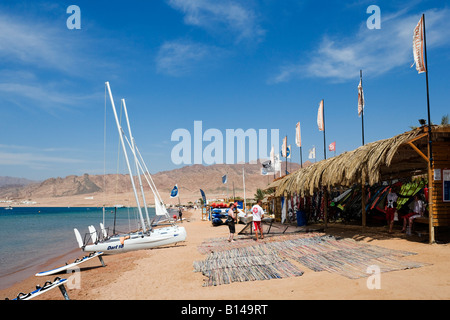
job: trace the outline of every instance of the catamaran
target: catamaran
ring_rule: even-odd
[[[109,82],[104,83],[108,91],[123,151],[135,197],[140,224],[140,230],[134,232],[123,234],[116,234],[109,236],[107,231],[104,226],[104,223],[100,223],[100,232],[97,232],[94,226],[88,226],[89,233],[87,233],[83,239],[79,231],[75,227],[74,231],[79,247],[86,252],[102,252],[105,254],[114,254],[131,251],[152,248],[176,243],[185,241],[187,234],[185,228],[174,224],[159,193],[132,135],[125,100],[121,100],[128,128],[129,139],[125,133],[119,121],[110,87]],[[165,216],[169,222],[169,226],[156,228],[152,224],[149,217],[144,192],[141,175],[143,175],[149,186],[154,196],[155,202],[155,210],[157,216]],[[145,220],[127,152],[127,145],[133,157],[145,213]]]

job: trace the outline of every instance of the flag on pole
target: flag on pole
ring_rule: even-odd
[[[171,193],[170,197],[173,198],[177,197],[178,195],[178,190],[177,183],[173,188],[171,192]]]
[[[414,62],[411,67],[415,64],[416,64],[416,69],[419,73],[426,72],[426,69],[424,61],[424,35],[423,16],[422,16],[414,30],[413,39],[413,48]]]
[[[291,158],[291,146],[290,144],[287,148],[286,154],[286,158]]]
[[[201,188],[200,191],[202,196],[203,204],[206,206],[207,203],[206,196],[203,190]]]
[[[282,157],[285,157],[286,159],[287,155],[287,136],[285,136],[285,139],[284,137],[282,147],[281,154],[282,152]]]
[[[300,126],[300,122],[298,122],[296,126],[296,137],[295,135],[296,145],[299,147],[301,147],[301,135]]]
[[[332,142],[334,143],[329,144],[329,151],[335,151],[336,149],[336,142]]]
[[[362,85],[362,79],[360,79],[360,82],[358,86],[358,116],[361,116],[362,112],[363,114],[365,102],[364,101],[364,95]]]
[[[315,147],[313,147],[313,148],[309,150],[309,154],[308,158],[310,159],[314,159],[316,158],[315,151]]]
[[[222,178],[222,183],[225,184],[227,183],[227,175],[224,175]]]
[[[272,164],[275,165],[274,151],[274,147],[273,144],[270,152],[270,159]]]
[[[323,101],[322,99],[319,105],[317,120],[317,124],[318,124],[319,131],[324,131],[324,127],[323,106]]]

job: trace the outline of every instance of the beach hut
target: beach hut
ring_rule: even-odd
[[[350,187],[356,184],[369,186],[386,181],[426,174],[429,182],[429,218],[420,222],[429,224],[429,243],[435,242],[435,228],[450,226],[450,125],[433,125],[431,130],[432,162],[430,163],[430,150],[428,126],[423,126],[390,138],[369,143],[354,150],[313,164],[306,168],[300,169],[287,176],[283,177],[278,183],[275,195],[279,197],[296,192],[302,195],[313,195],[315,191],[337,187]],[[363,190],[362,195],[362,225],[366,226],[365,199],[365,194]]]

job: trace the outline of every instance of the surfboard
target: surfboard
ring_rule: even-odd
[[[68,280],[57,277],[53,282],[47,281],[42,287],[40,286],[36,286],[36,290],[33,291],[27,294],[21,293],[19,293],[15,299],[12,300],[29,300],[34,298],[48,291],[57,287],[59,287],[63,295],[65,300],[70,300],[64,285]]]
[[[102,254],[103,256],[103,252],[93,252],[93,253],[80,259],[76,259],[73,263],[50,270],[45,271],[35,274],[35,276],[46,276],[51,275],[62,272],[66,270],[69,270],[80,264],[90,260],[96,257],[98,257],[103,266],[105,266],[104,262],[101,256]]]

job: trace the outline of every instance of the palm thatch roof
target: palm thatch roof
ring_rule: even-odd
[[[427,169],[427,161],[412,148],[417,147],[423,154],[427,154],[427,127],[421,127],[390,138],[369,143],[354,150],[313,164],[309,167],[300,169],[287,176],[278,184],[276,196],[281,196],[285,193],[299,193],[303,196],[307,194],[313,195],[314,191],[319,190],[324,186],[331,187],[345,186],[350,187],[355,184],[369,183],[371,185],[390,179],[411,176],[411,173],[425,173]],[[442,126],[433,126],[432,133],[439,132]],[[448,134],[449,126],[445,126]],[[411,146],[412,141],[416,144]]]

